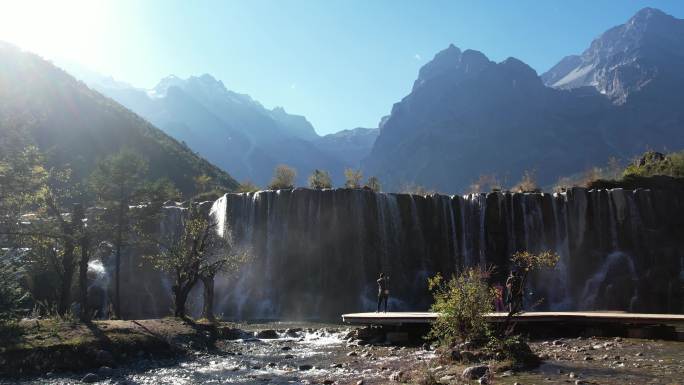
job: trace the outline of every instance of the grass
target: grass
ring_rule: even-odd
[[[84,322],[51,318],[51,319],[27,320],[0,326],[0,376],[11,376],[42,373],[49,371],[82,370],[99,367],[106,363],[96,361],[97,352],[104,350],[110,353],[116,363],[122,363],[141,352],[160,358],[183,355],[191,349],[212,350],[222,328],[231,328],[228,324],[201,322],[171,318],[152,320],[118,320]]]

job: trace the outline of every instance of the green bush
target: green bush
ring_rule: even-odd
[[[476,341],[485,339],[489,332],[489,326],[485,317],[486,313],[493,311],[494,295],[486,281],[484,272],[477,268],[468,268],[446,281],[439,274],[429,279],[429,285],[434,297],[434,303],[430,310],[439,314],[427,337],[437,339],[442,346],[450,346],[459,341]]]

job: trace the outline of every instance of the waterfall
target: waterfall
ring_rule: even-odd
[[[664,303],[679,304],[684,296],[680,290],[670,289],[667,300],[659,300],[663,293],[645,283],[647,279],[677,288],[684,276],[684,236],[673,237],[679,230],[670,224],[675,222],[655,213],[655,207],[672,207],[672,218],[684,217],[684,207],[669,196],[656,201],[651,191],[593,190],[574,188],[567,192],[552,194],[487,193],[459,196],[392,194],[350,189],[260,191],[255,193],[227,194],[213,203],[209,211],[219,234],[252,251],[253,259],[231,280],[222,281],[216,286],[217,311],[230,318],[286,318],[335,317],[342,312],[374,309],[377,274],[382,271],[391,275],[391,304],[394,310],[426,310],[431,300],[425,280],[437,272],[447,277],[467,265],[494,264],[499,267],[492,280],[502,280],[508,272],[508,260],[514,251],[526,249],[533,252],[549,249],[561,256],[555,269],[535,274],[528,289],[544,299],[545,306],[552,309],[583,309],[620,308],[624,310],[645,308],[663,311]],[[177,233],[183,208],[168,207],[159,230],[167,235]]]

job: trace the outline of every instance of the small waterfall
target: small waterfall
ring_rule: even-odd
[[[632,294],[630,298],[628,310],[632,310],[638,297],[638,277],[632,257],[624,253],[616,251],[609,254],[601,266],[592,277],[587,280],[582,295],[581,308],[589,310],[597,308],[597,302],[602,286],[606,285],[609,272],[621,265],[627,267],[632,281]]]
[[[100,305],[96,315],[98,317],[106,317],[110,301],[108,292],[111,278],[110,274],[101,259],[96,259],[88,262],[88,266],[87,273],[90,280],[88,287],[88,291],[91,295],[96,292],[99,294],[98,304]]]

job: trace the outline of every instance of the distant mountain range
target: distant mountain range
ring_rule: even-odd
[[[329,170],[337,184],[342,183],[344,167],[358,168],[361,159],[369,153],[378,129],[355,129],[321,137],[303,116],[289,114],[282,108],[267,109],[249,96],[228,90],[222,82],[207,74],[186,79],[170,76],[163,79],[151,90],[138,89],[74,66],[66,67],[93,88],[117,101],[184,143],[210,161],[244,181],[248,180],[264,187],[271,178],[275,167],[279,164],[286,164],[295,168],[298,173],[298,184],[303,185],[314,169]]]
[[[526,64],[512,57],[496,64],[479,52],[471,50],[462,51],[452,45],[438,54],[422,68],[410,94],[393,106],[391,114],[382,127],[371,153],[363,162],[365,172],[379,176],[386,186],[396,188],[405,183],[416,183],[447,192],[461,192],[482,174],[496,174],[513,185],[526,170],[535,171],[540,185],[553,184],[559,176],[580,172],[591,166],[604,164],[611,155],[627,160],[647,149],[682,149],[684,145],[684,21],[647,7],[640,11],[624,24],[610,29],[596,39],[582,55],[566,57],[541,77]]]
[[[187,190],[194,174],[209,173],[226,186],[235,186],[235,180],[197,156],[201,156],[242,181],[249,180],[265,187],[276,165],[285,163],[297,169],[299,186],[315,168],[330,171],[337,186],[341,184],[344,167],[361,167],[366,175],[377,175],[387,192],[416,184],[448,193],[460,193],[481,175],[494,174],[511,186],[528,170],[534,171],[540,186],[551,185],[561,176],[576,174],[616,156],[626,161],[648,149],[677,150],[684,146],[684,21],[647,7],[624,23],[603,33],[580,55],[567,56],[541,76],[525,63],[512,57],[497,64],[478,51],[447,47],[421,68],[410,93],[392,107],[391,114],[382,118],[377,128],[356,128],[320,137],[305,117],[287,113],[283,108],[268,109],[249,96],[232,91],[209,74],[183,79],[169,75],[152,89],[140,89],[76,67],[64,67],[90,87],[136,113],[139,117],[112,101],[91,90],[43,60],[3,45],[0,54],[0,109],[6,117],[28,112],[38,123],[33,130],[46,148],[55,149],[56,158],[78,164],[82,158],[84,173],[93,160],[125,144],[152,149],[156,173],[172,175]],[[167,161],[170,153],[179,154],[179,160]],[[176,139],[171,139],[142,118]],[[166,170],[176,164],[178,170]]]
[[[196,154],[187,147],[114,101],[89,88],[61,69],[35,55],[8,44],[0,42],[0,136],[10,127],[19,129],[43,151],[50,166],[71,168],[75,181],[80,181],[90,174],[99,160],[124,148],[129,148],[138,152],[148,160],[151,178],[168,177],[187,196],[196,192],[195,177],[204,174],[210,176],[215,187],[227,190],[235,189],[238,184],[231,176]]]

